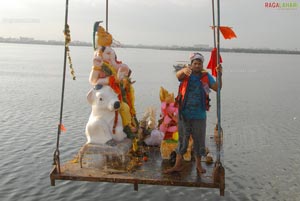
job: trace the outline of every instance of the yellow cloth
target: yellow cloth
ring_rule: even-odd
[[[120,109],[119,111],[122,118],[122,122],[123,126],[124,127],[128,125],[131,125],[131,120],[130,109],[128,105],[128,104],[123,101],[121,103]]]

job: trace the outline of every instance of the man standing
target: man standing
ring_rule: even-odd
[[[190,137],[191,135],[194,142],[193,149],[196,160],[196,168],[198,175],[207,172],[201,165],[201,157],[206,156],[205,149],[206,123],[206,113],[209,109],[209,96],[210,88],[217,92],[218,84],[208,72],[203,69],[204,56],[199,53],[191,53],[190,58],[191,64],[177,72],[176,76],[180,82],[178,93],[176,100],[178,104],[179,108],[178,128],[179,138],[178,146],[176,151],[177,153],[175,166],[163,172],[168,173],[179,172],[183,170],[183,155],[186,153]],[[220,64],[216,69],[219,73],[220,76],[222,76],[222,67]],[[221,78],[220,87],[222,87],[222,77]]]

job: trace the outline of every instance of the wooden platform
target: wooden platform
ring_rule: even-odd
[[[201,165],[208,171],[200,176],[198,177],[194,160],[184,162],[185,170],[179,173],[165,174],[162,172],[171,166],[170,161],[161,159],[160,151],[158,147],[142,147],[148,154],[148,161],[144,161],[140,158],[132,158],[137,161],[138,166],[128,171],[125,169],[112,169],[109,167],[92,167],[85,163],[82,169],[77,161],[71,160],[60,166],[60,173],[58,172],[58,168],[55,166],[50,173],[51,185],[55,186],[55,180],[67,180],[82,181],[103,182],[126,183],[130,183],[134,184],[134,190],[138,190],[138,184],[157,185],[179,186],[194,187],[216,188],[220,189],[220,195],[224,195],[225,183],[225,179],[224,174],[215,174],[217,178],[214,179],[213,175],[215,164],[206,164],[204,160]],[[213,136],[208,136],[206,143],[215,160],[217,156],[217,147]],[[223,150],[221,145],[221,159],[223,159]]]

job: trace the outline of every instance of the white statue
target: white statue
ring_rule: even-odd
[[[86,130],[87,144],[104,144],[112,139],[119,142],[125,139],[127,135],[123,131],[122,120],[118,110],[120,107],[120,103],[117,95],[110,86],[106,85],[97,85],[88,92],[87,98],[88,102],[92,105],[92,111],[90,115],[89,120],[86,126]]]

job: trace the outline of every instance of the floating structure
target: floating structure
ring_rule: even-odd
[[[126,162],[127,165],[122,165],[122,162],[116,164],[116,159],[112,159],[114,163],[104,162],[99,165],[99,160],[110,160],[97,157],[95,157],[95,154],[86,154],[85,158],[89,158],[84,163],[82,169],[77,158],[77,157],[60,166],[60,172],[56,166],[55,166],[50,173],[51,185],[54,186],[56,180],[65,180],[82,181],[101,182],[125,183],[134,185],[134,190],[138,190],[138,184],[156,185],[175,186],[196,187],[215,188],[220,190],[220,195],[224,195],[225,185],[225,174],[215,166],[215,161],[211,163],[207,163],[205,159],[202,163],[207,172],[201,175],[197,174],[195,163],[193,160],[184,162],[184,170],[181,172],[170,174],[164,174],[163,171],[172,166],[169,160],[164,160],[162,159],[159,147],[143,146],[142,148],[147,154],[147,160],[143,160],[143,157],[137,157],[131,156],[129,162]],[[217,144],[213,135],[207,137],[207,146],[213,156],[217,156],[218,148]],[[221,147],[221,158],[223,158],[223,150]]]
[[[117,142],[113,140],[109,140],[101,145],[97,144],[89,143],[95,130],[89,131],[87,136],[88,142],[78,150],[78,155],[63,164],[60,161],[60,154],[59,145],[61,130],[65,129],[62,123],[62,118],[64,97],[66,66],[67,59],[69,61],[72,75],[75,80],[75,77],[69,52],[70,32],[68,24],[68,0],[66,0],[65,31],[65,53],[63,71],[61,106],[57,137],[56,149],[53,156],[53,168],[50,173],[51,186],[55,186],[57,180],[85,181],[98,182],[129,183],[134,185],[134,190],[138,190],[138,184],[196,187],[215,188],[220,190],[220,195],[224,195],[225,185],[225,171],[222,165],[224,156],[223,147],[223,131],[221,127],[220,114],[220,88],[218,92],[217,106],[218,122],[213,135],[208,135],[206,141],[208,155],[202,163],[203,167],[206,169],[206,173],[198,175],[195,163],[192,159],[184,162],[184,171],[164,175],[164,171],[173,165],[171,160],[162,158],[162,149],[157,145],[152,146],[144,144],[136,138],[128,134],[129,139],[127,139]],[[112,60],[115,64],[110,63],[105,66],[110,75],[114,73],[117,74],[111,66],[118,65],[120,69],[126,69],[119,74],[126,72],[130,77],[130,69],[119,62]],[[111,41],[112,37],[106,33],[108,29],[108,0],[106,0],[106,32],[101,32]],[[101,47],[98,52],[101,57],[108,51],[111,56],[114,51],[110,48]],[[102,86],[98,83],[94,88],[94,96],[97,97],[97,101],[102,101],[102,97],[97,95]],[[137,131],[145,132],[150,124],[147,121],[140,124]],[[118,119],[116,110],[113,128],[109,132],[115,133],[117,128],[116,123]],[[134,130],[131,126],[134,122],[129,122],[127,129],[129,133]],[[120,108],[121,103],[114,102],[115,109]],[[101,76],[97,66],[92,70],[99,73],[95,76]],[[107,80],[110,84],[112,81],[104,76],[101,82]],[[113,90],[121,90],[114,85]],[[218,37],[214,40],[219,40],[219,30],[217,30]],[[217,47],[217,55],[219,55],[219,47]],[[219,11],[219,0],[217,0],[218,4],[218,13]],[[98,22],[96,27],[101,23]],[[129,98],[128,96],[122,99]],[[217,63],[219,63],[219,56]]]

